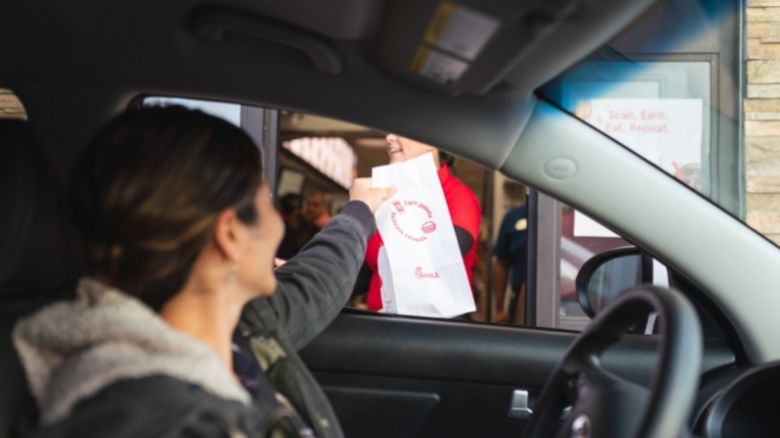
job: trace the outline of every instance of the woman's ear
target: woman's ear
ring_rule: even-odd
[[[241,258],[247,238],[246,233],[245,226],[238,217],[234,209],[228,209],[223,211],[217,216],[214,227],[214,242],[217,249],[229,262],[236,262]]]

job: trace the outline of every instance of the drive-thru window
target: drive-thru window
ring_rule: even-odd
[[[746,215],[746,198],[741,163],[744,155],[740,118],[742,95],[740,63],[734,61],[741,56],[739,29],[741,17],[738,2],[691,7],[677,0],[667,0],[614,40],[609,46],[570,70],[540,90],[540,96],[574,114],[593,127],[614,138],[740,218]],[[544,327],[579,329],[588,321],[575,297],[575,278],[582,264],[595,254],[632,244],[580,212],[553,198],[465,160],[455,158],[454,171],[477,195],[483,212],[478,257],[472,286],[479,311],[471,317],[476,320],[515,322]],[[372,167],[387,163],[385,133],[357,125],[306,114],[232,104],[152,98],[147,103],[182,103],[216,113],[245,129],[263,150],[266,163],[266,176],[277,198],[295,199],[304,205],[307,196],[317,193],[332,215],[346,202],[351,176],[369,176]],[[523,206],[525,217],[514,221],[515,230],[525,232],[525,269],[523,294],[508,283],[503,302],[491,307],[488,303],[501,296],[496,285],[494,247],[507,211]],[[713,29],[702,39],[697,28]],[[658,35],[671,30],[692,35]],[[654,281],[664,283],[663,275],[656,275]],[[685,22],[686,26],[671,26],[671,22]],[[517,306],[518,296],[525,305]]]

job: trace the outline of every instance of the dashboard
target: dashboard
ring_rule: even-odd
[[[740,372],[731,372],[707,386],[720,388],[713,391],[713,395],[705,401],[702,408],[698,410],[694,423],[694,436],[710,438],[726,438],[749,437],[753,438],[776,437],[780,435],[780,411],[778,401],[780,393],[780,361],[749,368]]]

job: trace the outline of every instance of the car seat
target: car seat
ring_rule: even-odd
[[[58,183],[41,145],[37,142],[30,126],[25,121],[0,119],[0,242],[0,382],[0,438],[8,438],[16,435],[14,431],[20,421],[35,421],[35,404],[28,391],[25,377],[10,336],[15,320],[56,299],[71,294],[80,271],[80,254],[75,233],[69,225],[62,185]]]

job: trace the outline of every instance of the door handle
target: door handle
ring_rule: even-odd
[[[509,410],[506,417],[515,420],[528,420],[533,413],[533,411],[530,407],[529,402],[529,395],[527,390],[517,389],[513,391],[513,392]],[[562,411],[561,420],[564,421],[571,415],[572,410],[572,406],[568,406]]]
[[[533,413],[532,409],[529,406],[529,398],[527,390],[517,389],[513,391],[509,411],[507,414],[507,418],[518,420],[528,420]]]

